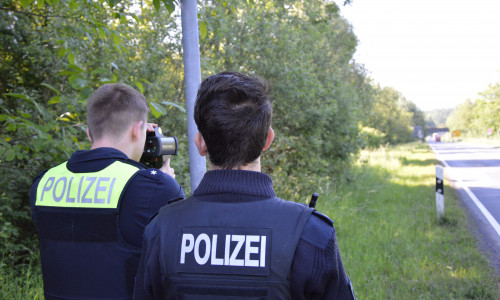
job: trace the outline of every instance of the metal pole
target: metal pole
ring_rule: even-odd
[[[197,14],[197,5],[196,0],[181,0],[182,35],[185,87],[187,114],[188,144],[190,171],[191,191],[193,192],[198,186],[206,170],[206,162],[205,157],[200,156],[194,142],[194,138],[198,130],[194,120],[194,105],[198,88],[201,81],[201,73],[199,47],[198,25]]]

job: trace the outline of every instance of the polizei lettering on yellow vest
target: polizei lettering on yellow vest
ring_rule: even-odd
[[[269,273],[271,229],[261,228],[237,228],[185,227],[181,229],[178,262],[179,271],[183,272],[198,273],[266,275]]]
[[[90,173],[73,173],[68,170],[65,163],[48,170],[41,179],[37,189],[37,193],[36,206],[42,206],[67,207],[84,208],[116,208],[122,191],[129,180],[138,170],[139,168],[117,161],[101,171]]]

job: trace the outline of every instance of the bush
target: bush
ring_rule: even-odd
[[[363,148],[379,148],[384,142],[386,138],[386,135],[380,131],[374,128],[366,127],[362,126],[360,132],[360,138],[362,142]]]

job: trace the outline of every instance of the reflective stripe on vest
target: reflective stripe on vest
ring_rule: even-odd
[[[39,183],[37,190],[36,206],[68,207],[69,208],[117,208],[120,196],[122,191],[129,180],[140,168],[117,161],[116,161],[101,171],[89,173],[74,173],[68,170],[66,166],[67,162],[61,164],[47,171]]]

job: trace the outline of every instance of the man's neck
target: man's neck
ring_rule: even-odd
[[[131,154],[132,154],[130,147],[127,147],[127,145],[123,145],[123,143],[112,141],[114,140],[106,139],[102,139],[93,143],[92,142],[91,150],[105,147],[117,149],[127,155],[128,158],[131,158]]]
[[[232,169],[234,170],[243,170],[248,171],[261,172],[261,170],[260,157],[255,160],[245,165],[239,166]],[[217,165],[210,164],[210,170],[218,170],[223,169],[219,166],[215,166]]]

